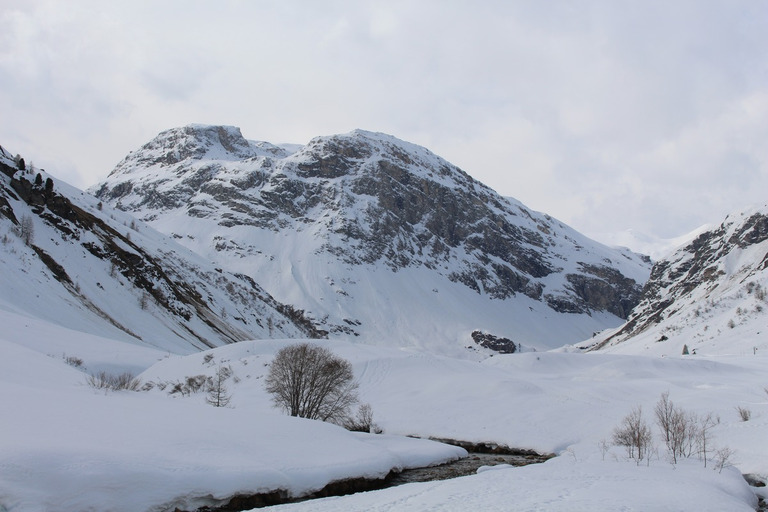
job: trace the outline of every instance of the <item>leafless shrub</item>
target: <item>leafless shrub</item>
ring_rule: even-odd
[[[354,418],[346,418],[342,425],[346,429],[351,431],[373,433],[377,434],[382,433],[382,429],[373,421],[373,412],[370,404],[365,403],[360,405]]]
[[[651,430],[644,418],[642,414],[642,408],[639,406],[632,410],[623,420],[620,426],[615,429],[613,435],[613,442],[620,446],[626,446],[628,454],[630,458],[635,458],[639,462],[648,456],[652,441],[652,437]]]
[[[185,378],[185,383],[187,391],[187,394],[196,393],[201,391],[205,388],[209,381],[209,378],[204,375],[197,375]]]
[[[357,385],[353,380],[352,365],[346,360],[336,356],[328,349],[307,343],[302,343],[283,348],[275,356],[265,381],[266,390],[271,394],[275,405],[282,408],[292,416],[329,421],[341,424],[348,415],[349,408],[357,402]]]
[[[729,467],[733,465],[733,463],[731,459],[735,452],[727,447],[716,450],[714,459],[715,461],[715,467],[720,473],[725,467]]]
[[[749,421],[751,418],[751,411],[750,409],[739,406],[737,406],[736,409],[739,415],[740,419],[744,422]]]
[[[64,359],[65,363],[76,368],[82,368],[84,363],[82,359],[74,356],[68,356],[64,355]]]
[[[605,439],[601,439],[598,444],[602,457],[603,462],[605,459],[605,457],[608,452],[610,448],[609,444]]]
[[[687,412],[681,408],[676,408],[673,420],[671,441],[668,445],[669,451],[673,458],[673,463],[676,463],[679,457],[690,457],[696,454],[701,445],[702,435],[700,427],[700,420],[698,415],[692,412]]]
[[[655,407],[656,421],[660,428],[673,463],[677,463],[679,457],[689,457],[697,453],[701,455],[706,468],[707,465],[707,455],[711,447],[711,430],[720,422],[720,418],[712,413],[700,416],[675,406],[669,398],[669,392],[664,392]]]
[[[654,409],[657,424],[661,430],[664,437],[665,443],[670,444],[671,428],[675,411],[675,407],[669,398],[669,391],[662,393],[662,394]]]
[[[171,395],[179,394],[183,396],[186,396],[190,394],[189,390],[180,380],[175,382],[170,382],[166,383],[166,387],[170,386],[170,391],[168,391],[168,394]]]
[[[705,469],[707,466],[707,451],[711,435],[710,434],[711,429],[719,423],[720,419],[711,413],[710,413],[705,416],[700,417],[698,428],[698,437],[697,441],[703,458]]]
[[[141,381],[128,371],[118,375],[112,375],[103,371],[98,373],[89,375],[85,382],[91,387],[98,390],[113,391],[125,390],[130,391],[138,391],[141,387]]]
[[[188,396],[195,393],[206,391],[212,383],[213,379],[205,375],[199,374],[201,375],[189,376],[184,377],[183,380],[160,382],[156,383],[157,387],[162,391],[168,390],[168,395],[174,395],[178,394],[182,396]]]

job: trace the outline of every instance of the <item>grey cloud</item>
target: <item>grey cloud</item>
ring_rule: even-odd
[[[0,15],[0,91],[0,107],[17,121],[12,128],[0,125],[0,143],[19,140],[18,152],[31,147],[46,123],[44,144],[55,154],[82,167],[82,187],[96,182],[125,154],[167,127],[190,122],[216,122],[239,125],[246,137],[283,142],[306,142],[311,136],[362,128],[385,131],[428,147],[499,190],[591,233],[633,228],[671,236],[711,221],[757,197],[754,190],[765,184],[768,161],[763,142],[768,136],[768,72],[763,53],[768,44],[768,4],[760,0],[534,2],[530,1],[254,2],[78,2],[72,9],[43,0],[13,4]]]

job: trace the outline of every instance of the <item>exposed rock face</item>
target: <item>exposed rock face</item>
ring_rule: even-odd
[[[566,278],[570,285],[570,289],[583,300],[587,307],[598,311],[603,310],[610,312],[621,318],[626,318],[639,299],[637,285],[635,281],[622,275],[618,270],[603,266],[595,266],[581,263],[580,267],[583,273],[579,274],[567,274]],[[558,309],[554,304],[552,309]]]
[[[330,255],[346,266],[383,265],[391,271],[421,268],[467,287],[476,294],[504,301],[524,296],[562,313],[588,314],[604,311],[624,318],[638,298],[648,267],[639,257],[602,247],[547,216],[529,210],[516,201],[504,198],[454,166],[425,149],[390,136],[357,130],[349,134],[315,138],[304,147],[280,147],[267,143],[246,141],[235,127],[191,126],[168,130],[121,162],[103,184],[91,190],[96,196],[170,232],[182,217],[211,221],[221,228],[210,241],[210,257],[217,251],[247,259],[260,251],[267,233],[312,239],[314,253]],[[189,245],[206,252],[198,242]],[[337,282],[342,276],[329,276]]]
[[[473,331],[471,334],[472,339],[476,344],[499,353],[508,354],[517,352],[518,348],[514,342],[507,338],[497,336],[479,331]]]
[[[729,215],[722,224],[701,234],[673,254],[654,265],[649,279],[644,288],[642,300],[635,308],[624,326],[615,334],[601,343],[597,348],[618,343],[661,324],[667,325],[667,329],[681,328],[686,317],[697,318],[702,316],[702,308],[712,309],[725,297],[735,293],[745,296],[758,295],[756,311],[762,314],[764,297],[760,298],[762,286],[768,275],[768,208]],[[661,334],[657,341],[661,342],[669,339],[668,334]],[[739,306],[738,310],[746,314],[747,308]]]

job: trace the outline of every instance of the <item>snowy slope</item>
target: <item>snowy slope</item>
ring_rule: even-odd
[[[90,190],[101,199],[131,213],[225,268],[251,276],[279,300],[302,308],[333,335],[353,335],[366,342],[419,347],[457,355],[473,344],[470,334],[475,329],[502,336],[529,348],[555,347],[590,336],[593,332],[619,325],[639,298],[640,287],[648,275],[649,263],[627,251],[617,251],[598,244],[548,216],[530,210],[517,201],[500,196],[459,169],[425,149],[384,134],[356,130],[348,134],[314,138],[306,146],[286,148],[244,139],[237,128],[194,125],[165,131],[143,147],[127,156],[102,184]]]
[[[760,208],[751,208],[729,215],[720,225],[704,231],[666,258],[656,263],[644,291],[643,299],[633,311],[626,324],[614,332],[607,332],[591,342],[594,346],[624,353],[667,354],[680,354],[685,344],[688,350],[708,354],[750,354],[756,351],[768,351],[768,205]]]
[[[73,188],[44,172],[18,170],[14,161],[3,154],[0,158],[0,303],[0,309],[23,313],[83,332],[137,343],[177,353],[185,353],[244,339],[272,337],[306,337],[320,334],[293,309],[280,304],[248,277],[225,272],[127,214],[105,206],[93,197]],[[41,185],[34,184],[38,174]]]
[[[4,414],[0,442],[0,511],[102,510],[143,512],[216,505],[238,493],[283,490],[289,496],[316,491],[330,482],[355,477],[383,478],[390,470],[438,463],[465,455],[464,449],[421,440],[350,433],[333,425],[283,416],[275,411],[250,408],[214,408],[198,402],[174,400],[155,394],[128,392],[97,392],[85,385],[86,375],[57,356],[51,357],[29,349],[13,333],[23,333],[23,319],[16,314],[0,313],[4,325],[12,334],[0,334],[0,382],[3,410],[14,414]],[[87,355],[77,333],[61,331],[60,336],[73,353]],[[134,353],[131,365],[144,357]],[[103,340],[116,348],[120,343]],[[38,340],[38,349],[47,342]]]

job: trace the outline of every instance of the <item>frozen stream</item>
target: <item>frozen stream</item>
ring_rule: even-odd
[[[480,467],[500,465],[523,466],[543,462],[549,459],[553,455],[542,455],[531,452],[513,450],[493,445],[475,444],[452,441],[440,440],[449,444],[459,445],[468,450],[469,455],[465,458],[439,465],[421,468],[407,469],[397,473],[391,473],[384,479],[375,480],[365,479],[354,479],[338,482],[333,482],[321,490],[311,495],[298,498],[290,498],[281,491],[276,491],[271,493],[246,496],[242,495],[233,497],[227,504],[219,507],[201,507],[194,512],[235,512],[285,503],[299,502],[324,497],[345,495],[360,492],[381,489],[410,483],[443,480],[474,474]]]
[[[522,466],[530,464],[543,462],[549,458],[544,456],[478,453],[469,453],[468,457],[441,465],[432,467],[409,469],[392,476],[387,481],[387,486],[401,485],[406,483],[442,480],[475,474],[480,467],[504,464],[514,466]]]

